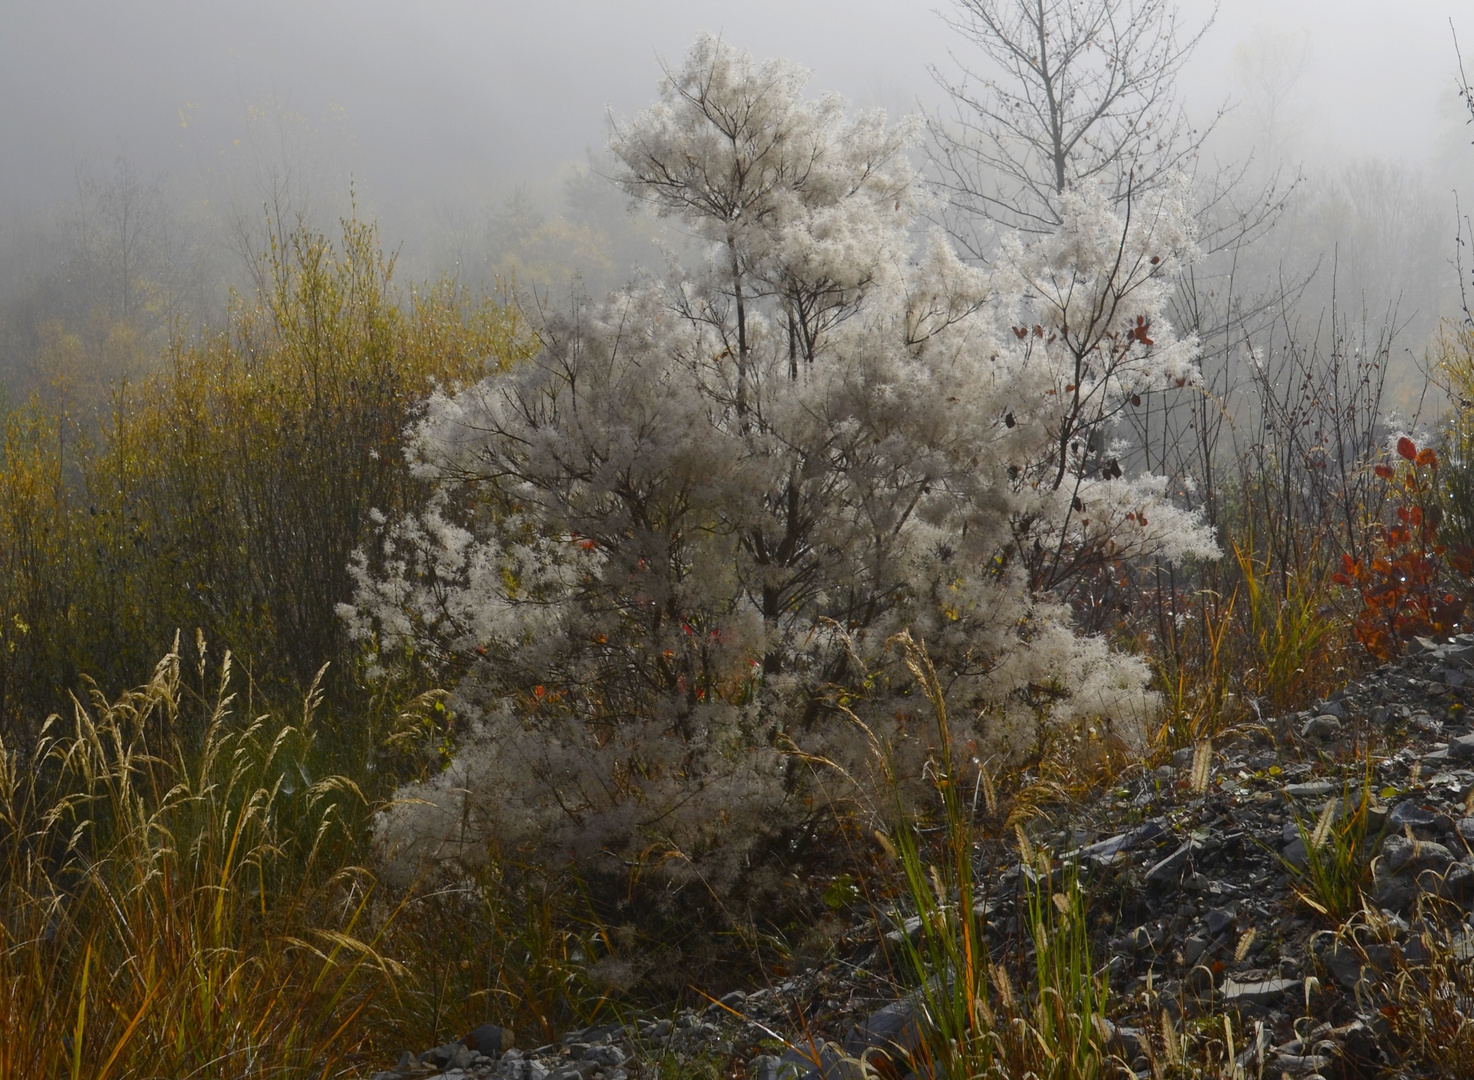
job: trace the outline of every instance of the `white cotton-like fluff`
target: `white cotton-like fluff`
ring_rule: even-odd
[[[1112,421],[1134,394],[1198,383],[1196,341],[1176,336],[1165,314],[1171,276],[1197,257],[1186,183],[1165,186],[1121,216],[1094,187],[1068,194],[1055,235],[1009,242],[991,275],[966,266],[935,230],[913,248],[911,228],[926,199],[903,153],[916,131],[872,113],[849,120],[839,99],[803,100],[804,72],[779,62],[760,66],[715,38],[703,38],[654,107],[615,134],[625,187],[710,242],[706,263],[668,285],[641,284],[547,331],[536,358],[454,395],[433,396],[414,435],[410,458],[433,494],[420,512],[387,523],[353,564],[357,593],[343,617],[386,665],[397,655],[444,660],[464,674],[450,698],[463,730],[459,752],[443,773],[406,788],[375,824],[381,849],[397,871],[513,851],[594,871],[645,865],[738,890],[832,798],[875,800],[873,739],[883,739],[917,783],[931,728],[891,638],[905,631],[924,643],[945,684],[958,747],[1005,757],[1029,749],[1043,725],[1100,724],[1130,746],[1143,747],[1154,709],[1145,664],[1077,631],[1056,592],[1073,573],[1108,560],[1217,558],[1212,530],[1172,499],[1164,478],[1113,469]],[[841,696],[865,729],[834,708]]]

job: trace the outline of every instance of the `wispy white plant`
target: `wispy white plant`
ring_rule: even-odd
[[[1161,187],[1119,216],[1094,188],[1068,194],[1057,233],[1008,245],[990,277],[965,266],[938,232],[916,243],[914,227],[926,195],[904,154],[918,128],[872,113],[851,119],[840,98],[803,99],[807,72],[782,60],[761,64],[713,37],[701,38],[651,109],[613,132],[624,187],[704,240],[709,258],[548,327],[537,359],[455,395],[435,397],[414,436],[415,465],[437,493],[424,513],[384,524],[380,543],[357,558],[358,597],[344,617],[383,654],[429,652],[465,672],[452,700],[467,729],[457,759],[380,818],[380,841],[401,859],[483,857],[492,845],[528,847],[541,858],[612,867],[658,853],[666,867],[726,888],[757,871],[765,847],[800,843],[816,802],[808,762],[823,758],[860,777],[868,747],[829,704],[838,693],[900,747],[926,730],[884,646],[902,628],[927,642],[969,752],[1024,750],[1041,723],[1097,722],[1135,740],[1151,707],[1144,665],[1073,629],[1062,588],[1111,559],[1216,557],[1210,530],[1174,504],[1161,477],[1123,476],[1107,445],[1113,419],[1137,394],[1197,381],[1195,341],[1176,339],[1164,315],[1171,276],[1196,256],[1185,185]]]

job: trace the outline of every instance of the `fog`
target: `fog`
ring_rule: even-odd
[[[227,283],[239,286],[246,225],[273,211],[328,225],[354,192],[359,213],[378,219],[406,274],[486,277],[509,265],[500,248],[522,244],[518,266],[539,257],[600,286],[618,282],[652,231],[621,216],[622,200],[596,173],[611,116],[631,115],[654,98],[663,62],[676,63],[699,30],[712,30],[760,56],[786,55],[813,69],[812,91],[838,90],[857,104],[897,112],[941,110],[946,98],[931,74],[970,60],[935,2],[661,2],[476,3],[469,0],[215,3],[11,0],[0,18],[0,237],[5,295],[22,294],[54,266],[61,235],[87,199],[126,174],[172,224],[174,258],[188,258],[197,317],[218,317]],[[1181,81],[1180,94],[1196,124],[1218,123],[1198,167],[1204,172],[1252,157],[1257,174],[1303,175],[1273,262],[1310,267],[1352,255],[1367,272],[1353,284],[1369,307],[1397,302],[1420,338],[1457,309],[1454,191],[1462,180],[1474,203],[1472,134],[1455,92],[1456,60],[1450,21],[1463,13],[1448,0],[1353,0],[1233,0],[1222,5]],[[1181,25],[1190,29],[1215,15],[1211,3],[1181,3]],[[1457,26],[1474,61],[1474,16]],[[569,214],[573,232],[546,231]]]

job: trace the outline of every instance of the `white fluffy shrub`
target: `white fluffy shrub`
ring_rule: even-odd
[[[380,818],[380,841],[400,864],[518,847],[549,861],[616,870],[647,861],[727,889],[803,841],[839,777],[865,775],[866,741],[831,706],[844,693],[877,732],[904,748],[928,723],[884,643],[903,629],[924,641],[945,683],[961,748],[1004,755],[1026,748],[1039,722],[1098,721],[1135,740],[1151,707],[1143,664],[1073,630],[1063,591],[1073,578],[1108,559],[1215,557],[1209,530],[1171,502],[1160,477],[1124,477],[1106,445],[1112,419],[1136,395],[1197,380],[1195,341],[1176,338],[1163,315],[1170,276],[1196,256],[1184,185],[1139,202],[1124,222],[1094,190],[1067,195],[1062,229],[1035,242],[1011,241],[989,275],[964,266],[939,234],[911,242],[922,193],[904,154],[914,129],[872,114],[849,120],[839,99],[802,100],[805,72],[780,61],[762,65],[712,38],[701,39],[653,108],[614,133],[627,191],[680,220],[710,247],[703,267],[631,289],[547,332],[537,359],[453,396],[435,397],[414,436],[415,465],[437,493],[423,514],[384,524],[381,543],[357,559],[358,599],[345,617],[386,656],[429,653],[464,673],[453,696],[466,730],[457,759]]]

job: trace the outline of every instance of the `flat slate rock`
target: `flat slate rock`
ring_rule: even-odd
[[[1308,781],[1310,782],[1294,783],[1286,785],[1283,790],[1286,796],[1292,798],[1311,798],[1330,795],[1336,791],[1337,787],[1334,783],[1327,781]]]
[[[1254,981],[1238,982],[1232,979],[1225,980],[1219,991],[1220,998],[1227,1005],[1269,1005],[1286,999],[1295,993],[1303,991],[1304,981],[1299,979],[1276,978]]]

